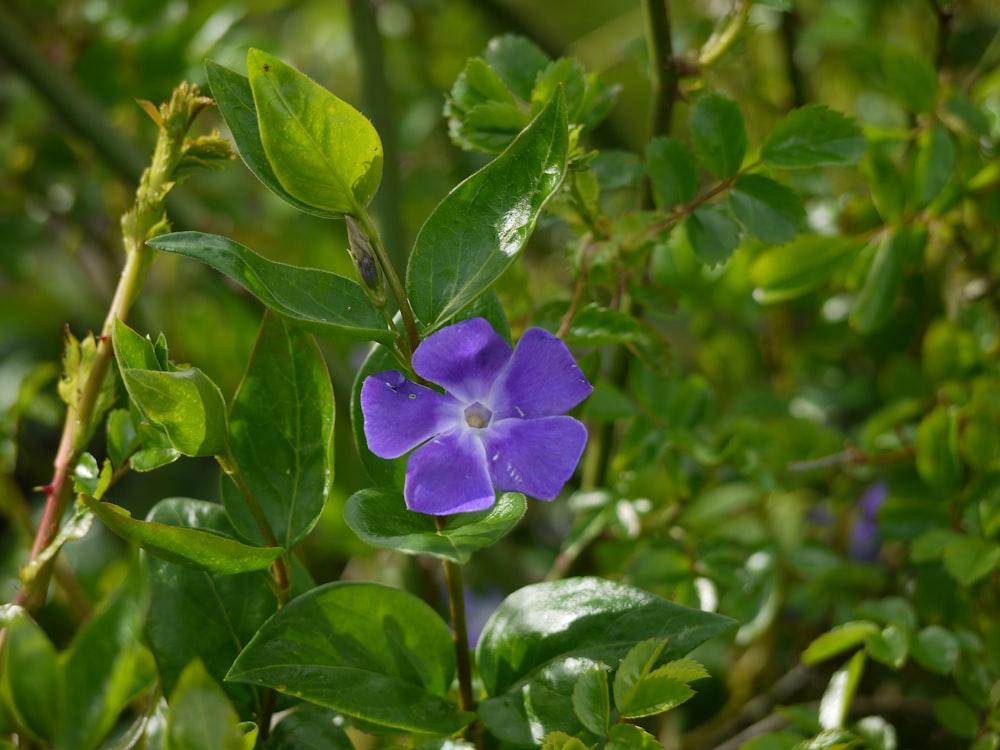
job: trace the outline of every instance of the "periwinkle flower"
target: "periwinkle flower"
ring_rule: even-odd
[[[404,496],[409,509],[436,516],[491,508],[497,491],[517,491],[544,501],[554,499],[571,476],[583,452],[588,434],[582,422],[563,414],[584,400],[593,390],[563,342],[540,327],[525,331],[515,350],[481,317],[443,328],[423,341],[413,353],[412,366],[418,376],[445,389],[443,393],[412,382],[393,369],[368,376],[362,385],[361,398],[365,434],[371,453],[390,460],[414,450],[407,462]]]

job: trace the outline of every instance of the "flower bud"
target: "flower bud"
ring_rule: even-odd
[[[361,280],[364,290],[376,307],[381,308],[385,306],[386,302],[384,278],[377,259],[372,251],[370,239],[362,227],[348,214],[345,218],[348,232],[349,250]]]

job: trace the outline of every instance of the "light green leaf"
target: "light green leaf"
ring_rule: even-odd
[[[572,698],[573,710],[585,728],[599,736],[606,736],[608,731],[610,716],[610,701],[607,668],[603,665],[598,663],[591,666],[582,673],[573,689]]]
[[[858,647],[870,636],[879,632],[879,628],[875,623],[868,621],[853,621],[838,626],[826,632],[814,639],[802,654],[802,663],[808,666],[814,665],[844,652]]]
[[[618,723],[611,730],[605,750],[662,750],[662,745],[650,734],[642,728],[632,724]]]
[[[857,251],[855,239],[847,237],[816,235],[804,235],[787,244],[766,250],[755,259],[749,270],[749,278],[755,286],[754,299],[763,304],[778,302],[800,296],[818,286],[833,274],[841,265]]]
[[[646,149],[646,170],[652,184],[657,207],[663,210],[669,210],[679,204],[687,203],[695,197],[700,181],[698,166],[694,154],[685,142],[675,138],[661,136],[651,140]]]
[[[518,98],[525,102],[530,101],[532,91],[538,76],[550,62],[549,57],[536,45],[524,37],[513,35],[504,35],[492,38],[483,54],[484,59]]]
[[[321,212],[361,216],[381,181],[383,155],[381,141],[370,121],[359,112],[299,72],[274,57],[252,48],[246,56],[249,80],[257,110],[261,141],[268,160],[280,184],[293,197]]]
[[[890,625],[878,633],[875,633],[867,637],[865,642],[867,653],[876,660],[896,670],[900,669],[905,665],[909,652],[909,644],[907,634],[905,630],[896,625]]]
[[[833,674],[821,699],[819,711],[819,721],[824,730],[834,730],[843,728],[849,714],[851,705],[863,674],[865,662],[865,655],[864,651],[859,651],[842,667]]]
[[[461,713],[447,697],[455,671],[455,654],[449,627],[428,605],[407,592],[372,583],[339,582],[317,587],[290,602],[265,623],[234,663],[226,679],[269,687],[367,721],[396,729],[449,735],[461,729],[474,717]]]
[[[565,174],[568,145],[568,132],[563,97],[558,94],[505,151],[480,171],[469,177],[447,195],[422,226],[410,258],[406,279],[407,293],[416,314],[427,332],[440,327],[489,289],[515,259],[529,238],[543,206],[559,187]]]
[[[731,178],[740,168],[746,151],[746,131],[743,116],[735,101],[717,92],[711,92],[697,98],[689,116],[689,124],[693,146],[699,161],[709,172],[722,179]]]
[[[541,750],[589,750],[587,746],[579,739],[564,732],[555,731],[548,734],[543,738],[543,742],[541,746]]]
[[[426,554],[464,564],[475,551],[490,546],[510,532],[526,512],[527,505],[524,495],[517,493],[502,493],[493,507],[485,511],[449,515],[443,530],[437,530],[434,517],[408,510],[401,494],[392,490],[366,489],[354,494],[348,501],[344,511],[345,521],[364,542],[376,547],[395,550],[409,554]]]
[[[665,639],[650,638],[639,642],[625,655],[615,673],[613,684],[614,697],[616,706],[620,711],[626,702],[629,691],[645,676],[649,674],[656,665],[667,643]]]
[[[917,625],[917,619],[913,606],[907,599],[897,596],[893,596],[878,600],[866,600],[857,607],[856,612],[858,616],[888,625],[896,625],[906,630],[914,630]]]
[[[849,319],[851,326],[862,333],[869,333],[879,328],[887,322],[893,310],[902,282],[903,253],[905,248],[906,238],[905,233],[899,230],[889,230],[880,239],[870,267]]]
[[[696,257],[704,263],[710,265],[716,265],[727,261],[739,244],[740,230],[727,209],[719,205],[707,204],[699,207],[686,217],[684,224],[689,241]]]
[[[281,548],[252,547],[222,536],[193,528],[187,528],[133,519],[127,509],[83,495],[82,500],[111,530],[124,539],[167,561],[223,575],[266,569],[282,552]],[[179,513],[196,515],[196,501],[179,498],[171,498],[160,502],[172,506]]]
[[[805,221],[805,210],[797,194],[790,188],[762,175],[748,174],[739,178],[728,195],[729,206],[737,220],[741,222],[748,232],[769,244],[782,244],[791,240],[800,232]]]
[[[941,491],[954,487],[961,480],[962,467],[958,449],[958,417],[956,408],[944,405],[935,408],[921,420],[917,430],[915,447],[916,453],[916,467],[920,476],[928,486]]]
[[[944,549],[943,560],[945,568],[952,577],[960,584],[964,586],[969,586],[995,570],[1000,561],[1000,545],[994,542],[984,540],[978,537],[968,536],[953,541]]]
[[[905,209],[906,197],[906,187],[898,168],[891,158],[876,150],[869,150],[868,154],[862,165],[864,173],[871,191],[873,201],[883,221],[888,222],[899,221]]]
[[[795,109],[776,125],[761,149],[761,159],[767,165],[776,167],[797,168],[824,166],[843,166],[856,163],[865,155],[865,139],[856,123],[840,113],[818,104]]]
[[[224,237],[193,232],[183,232],[159,236],[148,243],[158,249],[195,258],[218,270],[253,294],[265,305],[286,319],[317,335],[355,340],[370,340],[388,344],[395,340],[397,334],[388,328],[384,317],[373,305],[359,284],[354,281],[330,272],[287,265],[265,259],[239,243]]]
[[[686,684],[662,674],[658,670],[645,676],[629,689],[622,704],[618,708],[623,718],[639,718],[664,712],[684,703],[695,695],[695,691]]]
[[[919,55],[898,49],[885,50],[882,59],[882,66],[888,91],[899,99],[912,113],[926,114],[932,112],[936,102],[938,83],[938,75],[927,55]]]

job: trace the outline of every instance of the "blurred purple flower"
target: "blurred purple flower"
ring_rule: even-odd
[[[863,561],[872,561],[876,560],[881,542],[876,521],[876,514],[887,496],[887,487],[885,483],[880,481],[867,488],[862,494],[858,501],[857,506],[859,516],[850,529],[847,545],[847,553],[849,557]]]
[[[445,394],[412,382],[395,370],[372,374],[362,384],[361,404],[368,447],[377,456],[392,460],[416,448],[408,460],[404,492],[407,508],[423,513],[439,515],[487,509],[495,503],[495,491],[518,491],[544,501],[555,498],[574,471],[587,440],[586,428],[576,419],[562,415],[585,399],[593,390],[562,341],[540,328],[526,330],[515,350],[481,317],[446,327],[424,340],[413,353],[412,366],[417,375],[444,388]]]

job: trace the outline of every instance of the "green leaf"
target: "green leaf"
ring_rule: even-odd
[[[958,662],[959,652],[959,641],[951,631],[937,625],[933,625],[922,629],[917,633],[912,645],[912,654],[915,661],[926,669],[939,674],[945,675],[951,673],[955,668]]]
[[[912,605],[908,600],[902,597],[895,596],[877,600],[866,600],[859,605],[856,610],[856,615],[887,625],[896,625],[907,630],[914,630],[917,625],[916,614]]]
[[[952,542],[964,538],[959,533],[947,528],[935,527],[927,530],[915,538],[911,544],[909,557],[910,561],[918,564],[941,559],[945,550]]]
[[[572,703],[574,712],[586,729],[599,736],[607,736],[610,719],[610,701],[607,668],[601,664],[595,664],[582,672],[573,690],[572,697]]]
[[[119,318],[116,318],[113,323],[112,333],[115,352],[119,367],[133,369],[159,371],[164,369],[159,362],[150,339],[142,336],[132,329]]]
[[[164,432],[173,448],[185,456],[210,456],[222,454],[226,449],[226,406],[218,386],[199,369],[192,367],[185,370],[169,372],[123,368],[121,374],[130,397],[144,417],[153,425]]]
[[[918,140],[914,171],[915,191],[918,208],[924,208],[930,205],[942,192],[950,180],[956,168],[956,148],[953,138],[941,122],[935,121],[933,126],[923,132]]]
[[[823,105],[808,105],[792,111],[776,125],[761,149],[761,159],[767,165],[776,167],[797,168],[824,166],[844,166],[854,164],[864,156],[865,140],[857,124],[851,119]]]
[[[146,636],[155,657],[164,692],[171,694],[185,666],[198,657],[215,680],[221,682],[238,654],[277,607],[267,573],[256,572],[222,576],[173,564],[152,556],[146,556],[150,584]],[[194,500],[166,500],[155,505],[146,520],[176,527],[195,528],[232,537],[235,533],[221,505]],[[260,695],[255,687],[233,683],[223,683],[224,688],[242,718],[249,718],[260,710]]]
[[[589,750],[587,746],[579,739],[564,732],[555,731],[544,736],[541,746],[541,750]]]
[[[128,541],[167,561],[223,575],[247,572],[267,568],[282,552],[281,548],[252,547],[222,536],[193,528],[186,528],[133,519],[127,509],[83,495],[82,500],[114,533]],[[190,525],[194,527],[202,502],[175,497],[160,501],[176,513],[188,515]]]
[[[875,206],[884,222],[895,222],[901,218],[905,209],[906,197],[906,187],[901,174],[894,161],[877,150],[870,150],[863,164],[863,171],[867,180]]]
[[[62,655],[66,695],[74,696],[66,704],[66,720],[61,726],[59,746],[80,750],[90,750],[99,746],[116,723],[122,711],[133,697],[136,684],[148,681],[149,686],[155,681],[155,672],[150,668],[144,675],[143,664],[153,664],[141,643],[141,636],[144,600],[137,586],[125,585],[115,592],[100,606],[77,633],[67,652]]]
[[[710,674],[704,666],[693,659],[686,658],[672,661],[660,667],[655,671],[659,674],[662,674],[676,680],[687,683],[698,680],[709,678]]]
[[[573,125],[579,122],[587,85],[586,72],[581,62],[573,58],[561,58],[548,64],[546,68],[540,72],[535,82],[531,96],[531,108],[533,113],[539,112],[552,98],[557,96],[560,87],[564,94],[568,122]]]
[[[651,140],[646,149],[646,171],[650,178],[657,207],[665,211],[679,204],[687,203],[695,197],[700,181],[698,166],[694,154],[685,142],[675,138],[661,136]]]
[[[969,586],[995,570],[1000,561],[1000,545],[994,542],[984,540],[978,537],[967,536],[953,541],[944,549],[943,560],[945,568],[952,577],[960,584],[964,586]]]
[[[645,676],[654,668],[667,643],[665,639],[652,638],[637,643],[625,656],[616,670],[613,685],[614,698],[616,706],[620,711],[625,703],[629,691]]]
[[[373,305],[359,284],[342,276],[322,270],[301,268],[267,260],[239,243],[224,237],[193,232],[181,232],[156,237],[147,244],[161,250],[195,258],[218,270],[242,286],[275,312],[304,329],[321,336],[374,341],[389,344],[395,340],[396,333],[388,329],[384,317]]]
[[[277,612],[261,629],[233,664],[227,679],[270,687],[366,721],[403,730],[449,735],[458,731],[474,717],[461,713],[447,698],[455,670],[455,653],[449,628],[428,605],[407,592],[372,583],[340,582],[318,587],[298,597]]]
[[[626,313],[615,309],[599,307],[596,303],[581,308],[573,318],[571,325],[564,338],[568,345],[591,346],[606,346],[616,344],[640,342],[650,334],[642,323]]]
[[[335,407],[332,387],[323,356],[312,337],[271,314],[266,313],[245,373],[231,408],[229,420],[229,444],[242,476],[265,515],[281,546],[289,551],[306,536],[318,520],[325,506],[333,482],[333,435]],[[241,536],[257,544],[265,544],[262,534],[244,499],[228,479],[224,479],[222,496],[229,518]]]
[[[695,691],[686,684],[662,674],[658,670],[645,676],[629,689],[622,704],[618,708],[623,718],[639,718],[665,712],[685,702],[695,695]]]
[[[475,551],[493,545],[511,531],[526,512],[527,505],[524,495],[517,493],[502,493],[493,507],[486,511],[450,515],[443,529],[437,530],[434,517],[408,510],[400,492],[376,489],[366,489],[354,494],[347,502],[344,512],[345,521],[364,542],[376,547],[395,550],[409,554],[426,554],[464,564]]]
[[[605,750],[662,750],[662,745],[650,734],[642,728],[632,724],[618,723],[611,730],[608,742],[605,746]]]
[[[821,699],[819,711],[819,721],[824,730],[833,730],[843,728],[849,714],[851,705],[863,674],[865,662],[865,655],[864,651],[859,651],[842,667],[833,674]]]
[[[749,270],[749,278],[756,287],[754,297],[759,303],[766,304],[782,301],[803,295],[825,281],[850,257],[855,253],[857,246],[854,239],[847,237],[816,235],[804,235],[785,245],[767,249],[755,259]]]
[[[977,712],[958,696],[950,695],[934,701],[933,709],[936,720],[951,734],[966,740],[970,740],[976,737],[980,730],[981,722]]]
[[[504,35],[492,38],[483,54],[484,59],[517,97],[525,102],[530,101],[532,91],[538,76],[550,62],[550,58],[537,46],[527,38],[515,35]]]
[[[53,644],[42,630],[25,611],[18,608],[10,614],[6,627],[4,647],[0,653],[0,693],[19,729],[29,737],[44,740],[49,743],[59,735],[66,717],[66,701],[65,686]]]
[[[257,109],[249,79],[242,75],[212,61],[206,61],[207,77],[213,96],[234,139],[241,158],[253,174],[272,192],[286,202],[302,211],[329,218],[339,217],[343,212],[326,211],[301,201],[286,190],[279,180],[270,164],[261,139]]]
[[[434,330],[447,322],[492,286],[521,251],[533,230],[543,206],[559,187],[565,174],[568,145],[568,132],[563,98],[557,95],[500,156],[452,190],[437,207],[420,230],[409,263],[406,279],[407,294],[426,331]]]
[[[169,750],[244,750],[243,732],[240,727],[237,713],[221,688],[212,678],[199,660],[194,660],[185,669],[169,697],[167,719],[166,734]]]
[[[707,204],[699,207],[686,217],[684,224],[688,239],[696,257],[702,262],[709,265],[716,265],[727,261],[739,244],[740,230],[727,209],[719,205]]]
[[[888,91],[895,96],[913,113],[924,114],[932,112],[936,102],[938,83],[937,72],[926,55],[918,55],[902,50],[895,49],[884,52],[882,59],[882,66]]]
[[[739,178],[729,193],[728,202],[733,214],[749,233],[769,244],[782,244],[793,239],[801,230],[806,218],[805,210],[798,196],[792,189],[767,177],[756,174],[748,174]]]
[[[689,115],[689,125],[693,146],[699,161],[709,172],[722,179],[732,177],[741,167],[746,148],[746,131],[743,116],[735,101],[717,92],[711,92],[698,97]]]
[[[274,728],[266,745],[267,750],[305,750],[309,748],[321,748],[325,750],[353,750],[354,746],[344,729],[337,721],[338,717],[335,713],[305,704],[284,716]]]
[[[853,621],[837,626],[814,639],[802,654],[802,663],[809,667],[849,650],[856,648],[865,642],[866,638],[879,632],[879,628],[875,623],[868,621]]]
[[[114,467],[121,467],[141,445],[137,429],[132,420],[131,415],[128,409],[115,409],[109,412],[107,419],[107,448],[109,457]]]
[[[899,230],[889,230],[880,239],[870,267],[849,319],[851,326],[862,333],[869,333],[878,329],[887,322],[893,310],[902,282],[903,253],[905,249],[906,238],[905,233]]]
[[[445,114],[449,119],[449,133],[453,141],[463,148],[491,153],[500,153],[530,121],[526,111],[520,108],[512,93],[490,65],[481,59],[473,58],[467,61],[465,67],[454,83],[445,106]]]
[[[867,653],[876,660],[896,670],[900,669],[905,665],[909,652],[909,644],[906,631],[898,626],[890,625],[880,632],[870,635],[865,642]]]
[[[361,216],[381,181],[383,155],[381,141],[370,121],[358,111],[285,63],[259,50],[250,49],[247,56],[249,80],[257,110],[261,141],[268,160],[280,184],[290,195],[321,212]]]
[[[928,486],[940,491],[948,490],[960,482],[962,475],[961,461],[958,450],[958,424],[957,409],[941,404],[923,418],[918,426],[915,445],[916,455],[916,467],[920,476]]]

